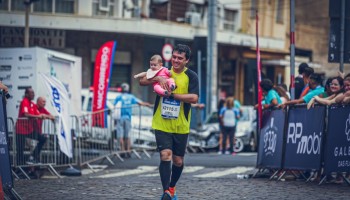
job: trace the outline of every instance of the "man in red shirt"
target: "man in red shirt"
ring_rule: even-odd
[[[44,119],[46,115],[40,113],[35,103],[31,102],[34,98],[35,94],[33,88],[26,88],[25,92],[25,96],[21,102],[18,117],[16,124],[16,139],[17,161],[17,165],[23,165],[25,160],[24,153],[23,153],[25,146],[25,139],[28,138],[38,140],[38,143],[32,154],[31,160],[29,161],[33,163],[38,161],[39,159],[40,152],[42,148],[46,141],[46,137],[41,134],[41,127],[39,126],[38,119]]]

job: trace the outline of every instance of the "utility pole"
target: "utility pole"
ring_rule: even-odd
[[[29,16],[31,5],[34,2],[39,0],[24,0],[23,2],[25,5],[25,23],[24,40],[24,47],[29,47],[29,37],[30,33],[29,24]]]
[[[290,83],[291,95],[291,99],[294,100],[295,98],[295,81],[294,83],[295,77],[295,10],[295,0],[290,0],[290,77],[291,85]]]
[[[208,9],[208,26],[207,49],[207,77],[206,75],[207,81],[207,90],[206,88],[207,94],[207,107],[206,105],[207,117],[216,107],[218,94],[217,93],[217,46],[216,35],[217,25],[216,21],[217,9],[217,0],[209,0]]]
[[[24,47],[29,47],[29,17],[30,7],[32,2],[30,1],[24,1],[25,7],[25,23],[24,40]]]

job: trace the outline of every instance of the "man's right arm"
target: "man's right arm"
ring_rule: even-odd
[[[150,79],[147,79],[147,77],[144,77],[139,80],[140,85],[143,86],[147,86],[152,84],[156,82],[158,82],[162,88],[167,90],[170,91],[170,89],[167,83],[166,78],[160,76],[156,76]]]

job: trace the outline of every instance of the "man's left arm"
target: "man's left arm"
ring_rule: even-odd
[[[174,99],[182,101],[186,103],[189,103],[194,104],[198,102],[199,96],[199,82],[198,77],[196,73],[192,71],[188,71],[189,80],[188,93],[189,94],[176,94],[174,93],[170,95],[173,96]]]
[[[55,118],[53,115],[44,108],[43,109],[43,114],[45,114],[44,118],[47,119],[54,120]]]

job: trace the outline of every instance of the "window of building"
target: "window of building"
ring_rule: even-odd
[[[92,11],[93,15],[96,16],[114,16],[115,4],[115,0],[93,0]]]
[[[255,18],[256,16],[256,10],[258,10],[258,1],[256,0],[251,0],[251,9],[250,16],[251,18]]]
[[[279,23],[283,23],[284,19],[284,8],[285,10],[284,5],[285,1],[283,0],[279,0],[277,1],[276,16],[276,22]]]
[[[8,7],[9,3],[8,0],[3,0],[0,4],[0,11],[8,11]]]
[[[237,11],[232,10],[224,9],[224,30],[233,31],[235,30],[236,19],[237,15]]]
[[[11,10],[14,11],[25,11],[25,3],[24,5],[23,0],[10,0],[11,2]]]
[[[33,4],[33,11],[35,12],[39,12],[52,13],[53,11],[53,0],[40,0],[42,1],[38,1]]]
[[[74,14],[75,12],[75,6],[76,0],[54,0],[55,2],[55,13],[61,13],[70,14]]]
[[[77,2],[77,0],[39,0],[41,1],[36,1],[31,4],[32,11],[35,12],[53,13],[57,13],[74,14]],[[0,5],[0,10],[21,11],[25,11],[25,7],[24,0],[4,0]],[[8,8],[8,4],[10,4],[10,9]]]

